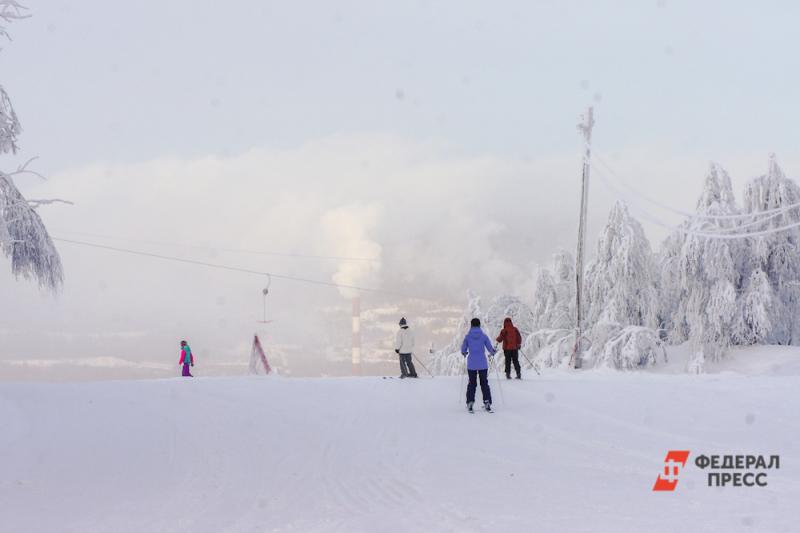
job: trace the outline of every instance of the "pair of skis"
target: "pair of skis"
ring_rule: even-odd
[[[495,411],[490,407],[492,406],[484,404],[484,411],[485,411],[490,414],[493,414]],[[475,412],[472,405],[468,406],[468,413],[472,414],[476,413]]]

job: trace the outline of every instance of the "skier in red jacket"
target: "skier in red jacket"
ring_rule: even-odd
[[[511,364],[513,363],[516,373],[517,379],[521,379],[521,369],[519,361],[519,350],[522,344],[522,340],[520,332],[513,324],[511,318],[507,317],[504,321],[504,326],[495,341],[503,343],[503,347],[505,359],[505,372],[507,379],[511,379]]]

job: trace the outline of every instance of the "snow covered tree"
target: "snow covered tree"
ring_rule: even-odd
[[[609,219],[598,240],[596,255],[587,267],[585,289],[586,298],[587,322],[590,326],[600,322],[649,327],[656,327],[658,299],[652,250],[640,223],[630,215],[624,203],[618,201],[610,212]]]
[[[460,351],[462,342],[470,327],[471,318],[479,318],[483,329],[492,340],[502,329],[503,322],[506,317],[510,317],[519,330],[523,339],[532,331],[534,323],[534,316],[530,307],[514,296],[504,295],[495,299],[486,310],[482,310],[480,297],[468,290],[468,305],[458,324],[453,338],[450,343],[434,354],[432,366],[434,374],[451,375],[463,373],[463,357]]]
[[[768,320],[761,323],[771,325],[770,331],[762,338],[767,342],[777,344],[800,344],[800,325],[798,321],[800,310],[800,228],[796,227],[748,239],[749,251],[749,260],[745,265],[744,275],[753,283],[753,275],[760,270],[766,275],[773,297],[769,299]],[[744,211],[749,214],[763,213],[758,220],[763,220],[747,231],[766,231],[800,223],[800,208],[785,208],[800,203],[800,187],[784,175],[773,154],[770,158],[767,174],[751,180],[746,187],[744,197]],[[758,289],[762,291],[762,298],[766,298],[769,293],[759,285]],[[759,337],[754,331],[747,338]],[[757,295],[749,292],[752,301]]]
[[[515,326],[519,329],[520,333],[523,338],[532,332],[534,328],[534,316],[531,308],[516,297],[508,295],[503,295],[493,300],[491,304],[483,315],[477,315],[481,320],[482,326],[489,336],[493,338],[497,336],[502,328],[505,318],[511,318]]]
[[[741,301],[734,333],[734,341],[738,344],[761,344],[767,339],[772,329],[772,314],[776,306],[774,296],[768,279],[764,271],[759,268],[752,272]]]
[[[14,175],[29,172],[25,164],[12,173],[0,173],[0,250],[11,259],[12,269],[15,276],[36,279],[42,287],[54,290],[60,286],[63,280],[63,273],[60,258],[45,227],[35,209],[48,201],[27,201],[17,188],[13,180]],[[17,153],[17,138],[21,131],[21,126],[6,91],[0,85],[0,154]],[[5,23],[25,17],[24,8],[14,0],[0,0],[0,22]],[[8,37],[5,27],[0,23],[0,37]]]
[[[549,315],[548,311],[555,306],[556,298],[555,282],[551,273],[547,268],[540,268],[536,281],[532,311],[533,319],[533,329],[537,330],[547,326],[549,321]]]
[[[553,256],[553,262],[552,273],[543,267],[539,272],[534,296],[533,317],[533,325],[535,329],[568,329],[574,327],[575,315],[575,263],[572,255],[568,252],[561,250]]]
[[[559,366],[566,363],[571,353],[571,348],[574,343],[575,311],[575,261],[569,252],[562,250],[553,256],[552,272],[544,267],[540,270],[537,280],[532,311],[533,319],[533,331],[528,335],[524,336],[523,351],[531,357],[537,359],[545,366]]]
[[[648,327],[634,326],[623,327],[605,322],[601,322],[594,327],[603,329],[603,333],[593,332],[599,337],[603,339],[602,343],[598,341],[593,343],[589,353],[587,359],[594,360],[596,364],[618,369],[630,370],[656,364],[659,356],[666,362],[667,356],[664,343],[659,337],[657,330]]]
[[[586,357],[587,361],[619,368],[635,368],[655,361],[655,355],[659,350],[663,351],[657,330],[658,298],[653,253],[640,223],[630,215],[624,203],[618,201],[611,210],[608,221],[599,238],[595,256],[588,265],[585,284],[587,328],[592,347]]]
[[[691,371],[702,372],[706,361],[717,361],[732,342],[733,323],[737,312],[736,290],[741,286],[741,245],[739,241],[713,238],[697,234],[735,228],[736,223],[727,219],[713,219],[709,216],[726,216],[740,214],[735,201],[729,176],[721,167],[712,163],[704,183],[704,188],[697,205],[697,215],[684,223],[665,241],[661,257],[661,273],[664,298],[660,315],[668,330],[671,342],[682,342],[687,339],[692,342],[694,355],[688,366]]]
[[[432,357],[432,372],[436,375],[457,375],[463,373],[463,357],[460,352],[462,340],[470,328],[470,322],[472,318],[480,317],[481,311],[480,297],[471,290],[467,292],[468,304],[457,326],[453,337],[450,343],[441,349],[436,351]]]

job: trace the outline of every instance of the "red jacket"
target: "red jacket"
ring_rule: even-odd
[[[503,350],[517,350],[521,348],[522,340],[520,332],[513,324],[511,318],[506,318],[504,321],[504,326],[500,333],[496,339],[497,342],[503,342]]]

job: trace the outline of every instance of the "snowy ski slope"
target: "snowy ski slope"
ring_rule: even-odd
[[[502,384],[505,403],[493,379],[496,414],[466,414],[461,396],[462,381],[455,377],[401,381],[367,377],[334,379],[208,378],[56,384],[0,383],[0,531],[7,532],[378,532],[410,531],[565,532],[666,532],[797,531],[800,520],[800,422],[800,381],[797,349],[758,349],[736,353],[728,366],[765,368],[753,376],[727,371],[697,377],[677,374],[551,371]],[[692,460],[701,453],[781,454],[781,469],[770,471],[768,488],[710,488]],[[687,449],[693,453],[674,493],[651,492],[668,449]],[[767,355],[776,363],[764,365]]]

